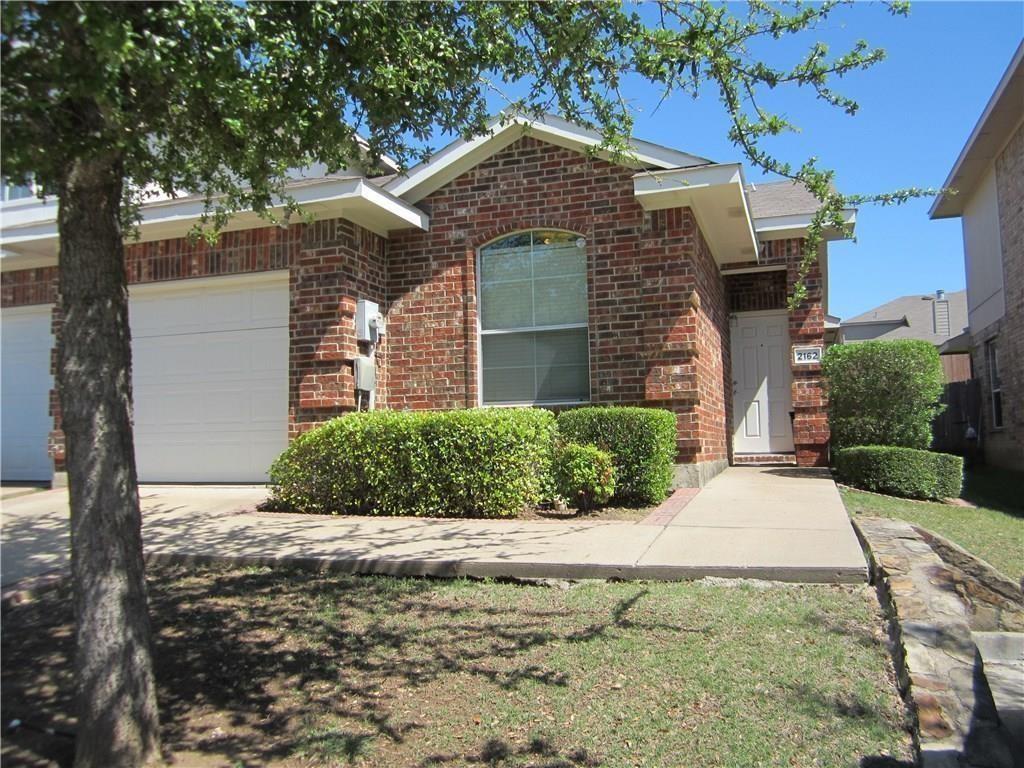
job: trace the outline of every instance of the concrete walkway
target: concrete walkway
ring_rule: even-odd
[[[827,472],[782,468],[736,468],[721,474],[675,513],[652,516],[644,524],[590,521],[464,521],[313,516],[254,512],[266,490],[258,487],[142,487],[145,549],[150,561],[223,561],[243,563],[291,562],[352,572],[409,575],[575,578],[688,579],[706,576],[740,577],[809,582],[863,582],[867,566],[836,489]],[[66,567],[67,492],[56,489],[3,502],[2,544],[3,584]]]

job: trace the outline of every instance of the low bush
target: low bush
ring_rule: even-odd
[[[931,444],[933,419],[940,410],[939,400],[943,391],[944,375],[936,348],[929,342],[918,340],[876,341],[832,345],[824,356],[822,370],[828,385],[829,422],[833,449],[867,445],[888,445],[927,449]]]
[[[443,412],[404,412],[384,411],[350,414],[337,418],[297,437],[273,464],[270,473],[274,502],[289,509],[314,513],[462,517],[509,517],[540,501],[550,483],[551,459],[556,427],[553,413],[539,409],[474,409]]]
[[[608,502],[615,491],[615,470],[612,457],[609,453],[591,445],[582,445],[575,443],[566,443],[556,449],[553,462],[553,474],[556,493],[577,509],[581,511],[589,511]]]
[[[676,421],[673,412],[655,408],[629,407],[587,407],[562,411],[558,417],[558,430],[562,439],[582,444],[593,445],[611,454],[615,465],[616,477],[615,499],[627,503],[653,504],[662,501],[668,493],[673,476],[676,451]]]
[[[887,446],[861,446],[843,449],[837,452],[835,464],[839,479],[844,483],[861,489],[910,498],[935,499],[955,498],[960,495],[963,481],[963,459],[959,456],[901,447]]]

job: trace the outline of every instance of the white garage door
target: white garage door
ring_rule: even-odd
[[[132,288],[130,299],[133,357],[133,382],[136,456],[139,478],[145,482],[263,482],[272,460],[287,446],[288,337],[288,285],[286,272],[261,275],[185,281]]]
[[[52,378],[50,373],[52,338],[50,304],[4,310],[0,316],[0,410],[0,478],[5,481],[50,481],[52,474],[52,465],[48,455],[47,444],[52,422],[48,409]]]

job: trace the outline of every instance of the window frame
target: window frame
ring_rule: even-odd
[[[44,191],[41,185],[37,183],[34,176],[30,176],[28,185],[16,185],[10,182],[7,176],[0,175],[0,204],[7,206],[15,206],[30,201],[39,202],[41,195]],[[9,197],[11,190],[21,188],[29,190],[30,194],[21,197],[13,198]]]
[[[541,226],[519,229],[503,233],[477,246],[475,250],[476,316],[477,340],[476,344],[477,406],[503,408],[553,407],[586,405],[592,402],[593,388],[591,365],[590,334],[590,266],[586,235],[559,227],[547,227]],[[483,330],[483,290],[482,269],[483,249],[502,240],[524,234],[532,235],[537,232],[557,232],[584,239],[585,243],[583,247],[585,260],[584,277],[586,294],[587,322],[509,329]],[[585,329],[586,339],[587,393],[585,399],[565,400],[536,400],[529,402],[508,402],[486,403],[484,399],[483,344],[484,336],[517,334]]]
[[[984,346],[986,375],[988,380],[992,425],[992,430],[1000,430],[1004,428],[1003,407],[1001,394],[1002,390],[999,369],[997,337],[993,337],[985,341]],[[996,406],[997,398],[999,403],[998,410]]]

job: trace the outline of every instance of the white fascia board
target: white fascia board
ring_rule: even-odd
[[[737,163],[707,165],[690,168],[674,168],[670,170],[640,172],[633,176],[635,196],[640,200],[649,195],[659,195],[664,193],[683,190],[692,191],[697,189],[730,184],[740,184],[741,192],[743,179],[741,165]]]
[[[520,116],[495,118],[489,123],[486,133],[469,140],[457,139],[432,156],[430,160],[418,165],[387,183],[383,188],[413,204],[525,135],[533,136],[567,148],[583,151],[601,144],[602,138],[597,132],[576,125],[552,115],[546,115],[541,119],[533,120]],[[632,145],[634,163],[639,166],[651,166],[663,169],[705,165],[709,163],[707,159],[640,140],[633,140]]]
[[[997,143],[1002,144],[1003,133],[1002,128],[1020,125],[1021,96],[1024,91],[1024,43],[1021,42],[956,160],[942,187],[957,190],[957,194],[940,194],[934,200],[928,212],[930,219],[950,218],[961,215],[964,206],[978,180],[989,163],[993,161],[1001,146],[992,146]],[[968,182],[967,189],[960,185],[959,180],[966,175]],[[1013,130],[1009,130],[1004,136],[1013,136]],[[1001,123],[998,127],[989,123]]]
[[[733,268],[724,267],[719,271],[723,275],[734,275],[760,273],[779,271],[784,271],[789,267],[785,264],[774,264],[772,265],[762,265],[749,267]]]
[[[288,192],[301,208],[311,209],[321,219],[340,203],[339,214],[382,235],[393,229],[417,228],[425,231],[429,225],[429,217],[423,212],[360,178],[344,178],[297,185]],[[162,200],[143,205],[141,212],[140,235],[143,240],[185,235],[206,211],[205,198],[193,196],[188,198]],[[3,219],[0,231],[0,247],[57,238],[56,202],[20,212],[16,218],[6,210],[1,212]],[[232,230],[270,226],[266,220],[251,212],[239,212],[231,217],[227,229]],[[363,221],[358,209],[345,203],[361,202],[368,214]],[[146,236],[159,230],[159,236]]]
[[[847,320],[841,321],[841,326],[845,328],[850,327],[884,325],[900,325],[909,327],[909,322],[905,314],[904,316],[893,318],[887,318],[872,320]]]
[[[815,214],[807,213],[782,216],[769,217],[754,219],[754,228],[760,240],[772,240],[804,237]],[[856,224],[856,209],[843,209],[844,223],[851,228],[851,236]],[[830,240],[850,239],[839,231],[829,228],[825,233],[825,240]]]
[[[735,163],[709,165],[690,168],[642,172],[633,176],[635,197],[644,210],[658,210],[688,206],[693,213],[716,262],[722,264],[757,260],[758,245],[747,201],[742,165]]]

